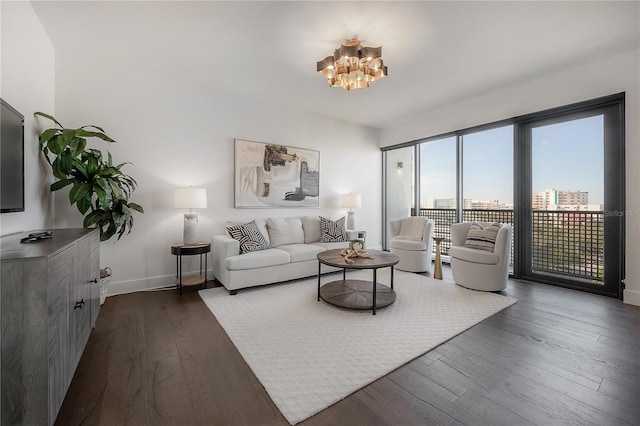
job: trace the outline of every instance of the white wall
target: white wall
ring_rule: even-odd
[[[99,124],[117,143],[108,147],[117,163],[128,161],[134,163],[123,169],[138,181],[139,187],[131,199],[145,207],[145,215],[136,215],[132,233],[117,242],[106,242],[101,244],[101,267],[110,266],[113,272],[110,294],[167,285],[173,282],[176,258],[170,255],[170,244],[182,241],[182,211],[173,208],[173,189],[182,186],[206,187],[208,194],[208,209],[199,210],[199,235],[201,240],[211,240],[213,235],[222,233],[226,220],[249,220],[256,217],[306,215],[322,215],[337,218],[346,214],[346,210],[340,208],[339,193],[361,192],[363,207],[355,210],[359,229],[367,230],[367,243],[372,247],[381,245],[381,159],[378,130],[295,111],[280,109],[227,93],[224,89],[211,87],[207,82],[194,82],[140,72],[125,65],[75,61],[72,54],[57,50],[56,105],[57,117],[65,126],[74,127],[86,124]],[[301,147],[320,151],[320,208],[278,209],[234,209],[234,137],[250,140]],[[61,195],[56,200],[56,227],[81,226],[81,215],[68,206],[67,199]],[[95,142],[95,146],[106,148],[103,142]],[[195,261],[191,266],[185,265],[186,270],[196,268]]]
[[[624,293],[624,302],[640,306],[640,263],[636,261],[640,256],[640,172],[637,166],[640,162],[640,67],[640,54],[638,50],[629,52],[549,74],[490,94],[447,106],[381,130],[381,146],[387,146],[512,117],[620,92],[626,92],[626,210],[626,289]]]
[[[23,231],[50,228],[53,224],[53,198],[49,192],[50,176],[40,156],[38,141],[38,125],[33,115],[35,111],[54,111],[54,48],[33,10],[30,2],[0,2],[1,27],[1,54],[0,97],[25,116],[25,212],[0,214],[0,236]]]

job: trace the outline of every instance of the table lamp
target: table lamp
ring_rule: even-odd
[[[347,222],[346,228],[350,230],[355,230],[355,216],[352,208],[361,208],[361,194],[355,194],[351,193],[342,195],[341,203],[343,208],[348,208],[350,209],[348,213]]]
[[[175,208],[188,208],[189,212],[184,214],[184,220],[183,243],[187,245],[190,244],[195,244],[197,241],[197,229],[198,217],[197,213],[191,211],[191,209],[198,208],[207,208],[206,189],[204,188],[195,188],[189,187],[187,188],[177,188],[175,191]]]

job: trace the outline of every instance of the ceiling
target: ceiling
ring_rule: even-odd
[[[139,71],[192,81],[205,87],[238,94],[266,103],[337,118],[376,128],[385,128],[440,107],[508,85],[515,85],[544,74],[638,48],[640,44],[640,10],[638,1],[626,2],[434,2],[294,2],[142,1],[83,2],[31,1],[33,7],[54,44],[57,56],[102,62],[106,66],[124,66]],[[350,91],[330,87],[316,71],[316,62],[331,54],[345,39],[358,37],[364,46],[383,46],[383,58],[389,69],[389,76],[372,84],[369,89]]]

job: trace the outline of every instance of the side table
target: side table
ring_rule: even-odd
[[[433,278],[441,280],[443,279],[442,270],[442,265],[440,249],[440,243],[445,239],[442,237],[433,237],[434,242],[435,240],[436,245],[435,249],[436,253]]]
[[[182,287],[185,286],[202,285],[203,283],[206,289],[206,282],[207,264],[208,258],[207,254],[211,251],[211,243],[198,242],[194,244],[187,244],[179,243],[171,245],[171,254],[176,256],[176,287],[182,295]],[[183,276],[182,263],[182,256],[192,256],[194,255],[200,255],[200,266],[198,274]],[[204,271],[203,268],[203,257],[204,259]]]

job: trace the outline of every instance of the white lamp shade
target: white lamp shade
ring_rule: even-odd
[[[206,188],[194,188],[188,187],[190,188],[177,188],[175,191],[175,208],[207,208]]]
[[[362,204],[361,203],[361,196],[360,194],[356,194],[350,193],[351,194],[346,194],[342,195],[342,201],[341,199],[342,207],[345,208],[360,208]]]

